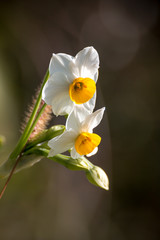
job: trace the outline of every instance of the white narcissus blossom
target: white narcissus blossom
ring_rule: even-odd
[[[52,106],[53,113],[57,116],[62,115],[70,114],[76,106],[80,106],[84,109],[88,110],[91,113],[94,109],[96,97],[96,83],[98,76],[99,61],[99,57],[97,51],[92,47],[86,47],[78,53],[75,57],[65,54],[60,53],[58,54],[53,54],[50,62],[49,69],[49,78],[44,87],[42,93],[42,98],[47,104]]]
[[[49,157],[53,157],[57,154],[62,153],[70,149],[71,149],[71,157],[75,159],[83,156],[84,155],[90,156],[94,154],[98,151],[98,147],[96,147],[100,144],[101,138],[99,135],[93,133],[93,129],[98,125],[102,119],[104,112],[105,108],[102,108],[91,114],[87,114],[89,112],[82,110],[83,109],[78,107],[77,109],[72,111],[72,112],[69,116],[66,123],[66,128],[65,132],[61,135],[52,139],[48,142],[48,145],[51,149],[49,155]]]

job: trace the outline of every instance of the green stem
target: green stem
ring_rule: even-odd
[[[19,141],[17,145],[11,154],[9,158],[5,164],[1,167],[4,168],[11,167],[11,171],[7,180],[1,192],[0,193],[0,198],[2,197],[7,186],[21,158],[21,155],[26,144],[30,135],[32,132],[39,118],[43,111],[46,106],[46,104],[43,105],[40,110],[39,109],[41,103],[42,94],[42,90],[49,76],[49,72],[48,70],[45,76],[41,87],[38,97],[31,115],[29,120],[22,135],[21,136]],[[38,111],[39,110],[39,113]]]
[[[71,170],[85,170],[85,171],[90,169],[93,168],[94,165],[87,159],[85,157],[77,158],[79,159],[74,159],[69,156],[64,155],[62,154],[58,154],[53,157],[48,157],[48,156],[50,149],[43,145],[34,147],[25,153],[24,154],[23,156],[25,156],[26,153],[28,157],[29,155],[27,154],[33,154],[37,156],[41,156],[46,157],[51,160],[57,162],[70,169]]]
[[[46,105],[45,103],[41,109],[38,114],[37,113],[38,110],[41,102],[42,94],[42,90],[47,80],[49,75],[49,71],[47,71],[45,76],[44,79],[43,83],[40,90],[37,100],[32,113],[30,118],[22,135],[21,136],[19,141],[13,152],[11,154],[9,158],[12,163],[12,161],[14,162],[20,153],[21,153],[27,142],[29,137],[35,126],[35,125],[39,118]],[[34,118],[36,117],[36,119]],[[36,115],[37,114],[37,117]]]
[[[11,178],[18,164],[21,157],[21,154],[20,154],[17,159],[13,168],[12,169],[12,170],[9,175],[9,177],[8,177],[6,182],[3,188],[0,193],[0,199],[1,199],[4,193]]]
[[[28,130],[28,135],[27,135],[29,138],[30,135],[34,129],[34,127],[35,127],[37,122],[44,110],[47,104],[45,102],[44,104],[37,114],[36,117],[36,118],[32,125]],[[28,137],[27,139],[28,141]]]

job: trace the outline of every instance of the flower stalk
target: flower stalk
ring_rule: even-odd
[[[12,153],[10,155],[8,159],[4,164],[2,167],[2,169],[6,169],[4,168],[11,169],[11,170],[10,174],[5,184],[5,185],[0,194],[0,198],[2,197],[7,186],[15,170],[17,165],[21,158],[22,153],[29,138],[37,122],[40,117],[46,106],[46,103],[44,104],[40,110],[39,109],[41,103],[42,96],[42,92],[44,85],[46,82],[49,76],[49,72],[48,69],[45,75],[44,80],[41,87],[38,97],[29,120],[16,146]],[[1,166],[0,169],[1,171]],[[38,111],[39,110],[39,113]]]
[[[29,137],[33,130],[40,116],[46,105],[46,104],[43,105],[37,116],[36,115],[40,105],[42,97],[42,91],[43,87],[47,80],[49,76],[49,71],[47,71],[45,75],[44,80],[39,93],[37,100],[32,113],[30,118],[22,135],[21,136],[19,141],[13,152],[11,154],[9,158],[11,162],[14,162],[15,160],[21,152],[25,146],[27,142]]]

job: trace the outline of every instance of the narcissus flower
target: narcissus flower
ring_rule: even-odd
[[[93,132],[93,129],[99,124],[102,119],[104,112],[105,108],[100,109],[95,112],[89,115],[87,111],[82,110],[82,108],[77,107],[77,109],[72,111],[72,112],[69,116],[66,123],[66,128],[65,132],[61,135],[57,137],[54,138],[48,142],[48,144],[51,149],[49,155],[51,157],[56,155],[57,154],[62,153],[70,149],[71,149],[71,157],[75,159],[83,156],[84,155],[90,156],[94,154],[98,151],[98,145],[99,145],[101,141],[101,137]]]
[[[42,93],[42,98],[48,105],[52,105],[52,110],[55,115],[61,115],[70,114],[73,109],[77,106],[81,106],[82,108],[87,110],[91,113],[94,109],[96,97],[96,83],[98,76],[99,61],[99,57],[97,51],[92,47],[86,47],[78,53],[75,57],[65,54],[60,53],[58,54],[53,54],[50,62],[49,69],[49,78],[44,87]]]

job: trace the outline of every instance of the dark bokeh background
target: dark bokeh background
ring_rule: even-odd
[[[25,112],[35,90],[40,84],[48,66],[52,53],[62,52],[74,55],[83,48],[91,45],[96,48],[100,56],[100,71],[98,83],[98,96],[96,109],[106,105],[106,115],[96,132],[103,136],[102,141],[98,154],[90,159],[93,163],[102,167],[108,174],[110,181],[110,188],[108,192],[95,187],[87,181],[83,172],[73,172],[57,164],[45,159],[33,167],[14,175],[0,204],[0,239],[5,240],[52,240],[61,240],[65,239],[86,240],[158,240],[160,236],[160,206],[160,191],[159,178],[160,174],[159,143],[160,136],[159,117],[160,54],[160,5],[158,1],[137,1],[106,0],[88,1],[62,1],[58,0],[34,1],[0,1],[0,133],[6,137],[6,145],[0,151],[0,162],[4,161],[14,147],[20,135],[19,128]],[[59,123],[64,119],[53,117],[52,124]],[[1,180],[0,187],[5,183]]]

